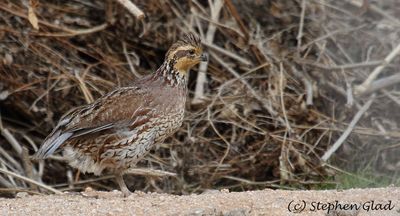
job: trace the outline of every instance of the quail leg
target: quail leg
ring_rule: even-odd
[[[115,179],[116,177],[116,182],[117,182],[124,197],[128,197],[131,193],[127,187],[124,181],[123,177],[123,173],[118,173],[117,175],[116,173]]]

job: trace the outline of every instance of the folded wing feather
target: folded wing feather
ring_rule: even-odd
[[[92,104],[80,107],[72,112],[69,113],[63,117],[50,135],[45,140],[40,148],[33,157],[36,159],[44,159],[48,157],[58,149],[69,139],[81,136],[95,133],[116,127],[124,127],[132,123],[132,119],[128,118],[140,108],[144,100],[141,99],[143,95],[134,93],[123,95],[126,97],[112,97],[116,95],[114,91]],[[124,107],[124,113],[112,106],[118,103],[120,107]],[[97,109],[101,113],[90,112]],[[102,121],[95,121],[96,117]],[[84,111],[85,115],[81,115]]]

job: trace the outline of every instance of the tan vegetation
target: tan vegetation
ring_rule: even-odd
[[[229,188],[233,190],[246,190],[262,188],[312,188],[324,184],[336,185],[334,174],[342,171],[338,167],[353,169],[364,166],[393,177],[398,169],[400,111],[399,77],[400,51],[399,20],[400,8],[396,0],[379,1],[335,0],[274,0],[238,1],[231,0],[189,1],[128,1],[145,14],[145,19],[132,13],[119,1],[67,1],[27,0],[19,2],[8,0],[0,2],[0,109],[1,113],[0,160],[0,184],[6,194],[22,191],[37,192],[79,190],[89,185],[98,190],[117,188],[109,176],[82,175],[68,167],[60,155],[41,162],[31,161],[30,157],[63,114],[72,108],[90,102],[116,87],[127,85],[136,78],[152,72],[160,65],[170,44],[184,32],[192,31],[201,36],[210,58],[209,62],[200,65],[190,76],[186,119],[180,130],[143,160],[138,167],[152,170],[137,169],[141,176],[127,176],[130,189],[185,194],[210,189]]]

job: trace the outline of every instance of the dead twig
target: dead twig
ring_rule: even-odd
[[[33,179],[34,177],[34,168],[31,161],[29,157],[29,152],[27,148],[25,147],[23,147],[22,156],[22,160],[26,176],[30,179]],[[38,188],[35,184],[28,182],[29,185],[32,190],[38,190]]]
[[[350,123],[347,128],[335,143],[328,149],[322,157],[321,159],[324,161],[327,161],[332,155],[344,142],[350,134],[359,120],[360,120],[364,113],[368,110],[372,103],[374,99],[374,97],[371,97],[361,108],[355,115],[354,117]]]
[[[16,173],[11,172],[2,168],[0,168],[0,173],[20,179],[28,183],[30,183],[38,186],[52,192],[56,194],[62,194],[62,192],[51,187],[36,181],[28,178],[24,176],[22,176]]]
[[[157,177],[170,176],[174,177],[178,175],[175,173],[170,172],[161,170],[158,170],[146,168],[131,168],[124,173],[126,174],[130,174],[146,176],[153,176]]]
[[[90,34],[101,31],[107,28],[108,24],[106,23],[86,29],[68,29],[68,32],[64,33],[50,33],[44,32],[46,33],[37,32],[39,33],[34,32],[30,33],[30,34],[38,36],[53,37],[71,37],[81,35]]]
[[[302,42],[303,32],[304,25],[304,21],[306,6],[306,0],[302,0],[301,7],[301,11],[300,20],[299,29],[297,37],[297,42],[298,40],[297,47],[298,51],[300,51],[301,46]]]
[[[294,58],[295,61],[300,64],[308,65],[325,70],[331,71],[332,70],[341,70],[339,71],[346,70],[355,69],[369,67],[373,67],[378,65],[382,63],[383,62],[379,60],[377,61],[371,61],[356,63],[341,65],[328,65],[312,62],[305,59]]]
[[[292,69],[292,73],[303,82],[304,87],[305,85],[306,99],[306,104],[308,105],[312,105],[313,103],[313,85],[309,78],[308,78],[306,74],[302,73],[301,73],[293,66],[290,68]]]
[[[133,3],[129,0],[115,0],[124,6],[128,11],[134,15],[137,19],[142,20],[145,16],[144,12],[141,10]]]
[[[1,133],[11,145],[18,154],[21,154],[22,152],[22,148],[21,146],[15,138],[10,132],[7,128],[3,128],[0,123],[0,127]],[[1,122],[1,118],[0,120]]]
[[[201,62],[199,66],[199,72],[197,75],[195,91],[193,101],[192,99],[192,104],[197,104],[202,102],[204,97],[204,86],[207,80],[206,73],[208,65],[208,61],[204,62]],[[211,18],[214,22],[218,22],[220,12],[222,8],[223,4],[223,0],[216,0],[213,2],[210,0],[209,2],[211,13]],[[206,38],[203,40],[208,44],[212,44],[214,39],[215,32],[217,28],[217,26],[210,22],[208,28],[206,35]]]
[[[92,93],[90,91],[87,87],[84,80],[83,79],[77,71],[75,74],[76,79],[78,80],[79,86],[84,96],[86,101],[88,104],[94,101],[94,99]]]
[[[238,61],[247,66],[250,66],[252,63],[248,60],[236,54],[235,53],[228,50],[222,48],[214,44],[210,44],[206,42],[203,42],[204,45],[210,48],[215,51],[227,56]]]
[[[280,63],[280,71],[279,69],[280,74],[279,81],[280,95],[280,99],[282,110],[282,111],[284,118],[286,125],[285,123],[288,132],[291,133],[292,131],[292,129],[289,122],[286,111],[284,97],[284,78],[283,69],[283,65],[284,64]]]
[[[374,69],[374,70],[367,78],[363,83],[355,87],[355,93],[357,94],[361,94],[366,91],[367,91],[371,84],[387,66],[400,52],[400,42],[386,57],[380,65]]]
[[[370,85],[370,87],[360,94],[362,94],[363,95],[371,93],[396,84],[399,83],[400,83],[400,74],[396,74],[391,76],[386,77],[373,81]]]

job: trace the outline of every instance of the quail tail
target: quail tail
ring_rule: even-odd
[[[33,157],[35,159],[44,159],[51,155],[52,154],[69,138],[74,134],[70,132],[63,133],[60,131],[55,131],[57,132],[53,133],[48,137],[40,148]]]

